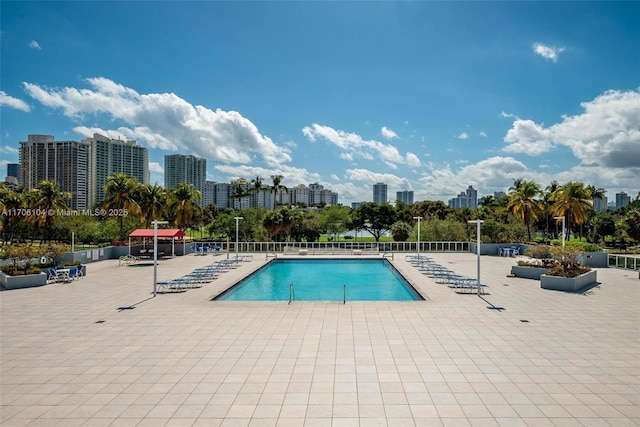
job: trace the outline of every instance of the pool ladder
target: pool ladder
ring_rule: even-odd
[[[292,304],[290,303],[295,300],[295,292],[293,282],[290,282],[289,291],[289,300],[288,304]]]

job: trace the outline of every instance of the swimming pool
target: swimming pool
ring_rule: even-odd
[[[292,290],[296,301],[343,301],[346,284],[346,301],[396,301],[423,300],[422,296],[407,282],[387,260],[379,259],[328,259],[300,260],[274,260],[214,299],[229,301],[290,301],[290,284],[293,284]]]

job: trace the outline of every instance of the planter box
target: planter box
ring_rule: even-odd
[[[577,277],[571,278],[553,276],[549,276],[545,274],[541,275],[540,280],[542,289],[557,290],[569,292],[577,292],[582,289],[597,282],[597,270],[592,270]]]
[[[0,288],[3,290],[20,289],[25,288],[42,286],[47,284],[47,274],[43,272],[38,274],[31,275],[15,276],[9,276],[1,272],[0,273]]]
[[[546,273],[547,269],[542,267],[521,266],[512,266],[511,272],[514,276],[527,279],[540,280],[541,275]]]

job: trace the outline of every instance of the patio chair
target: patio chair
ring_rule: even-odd
[[[75,266],[77,267],[72,267],[69,269],[69,273],[68,275],[70,280],[78,280],[82,277],[81,266]]]

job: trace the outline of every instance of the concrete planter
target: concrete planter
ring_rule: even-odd
[[[597,282],[597,270],[592,270],[577,277],[570,278],[554,276],[551,276],[544,274],[540,276],[541,288],[551,290],[557,290],[569,292],[576,292]]]
[[[17,276],[10,276],[0,272],[0,288],[3,290],[20,289],[25,288],[42,286],[47,284],[47,274],[43,272],[38,274]]]
[[[542,267],[523,266],[519,266],[515,265],[517,266],[512,266],[511,272],[514,276],[527,279],[540,280],[541,275],[546,273],[547,269]]]

